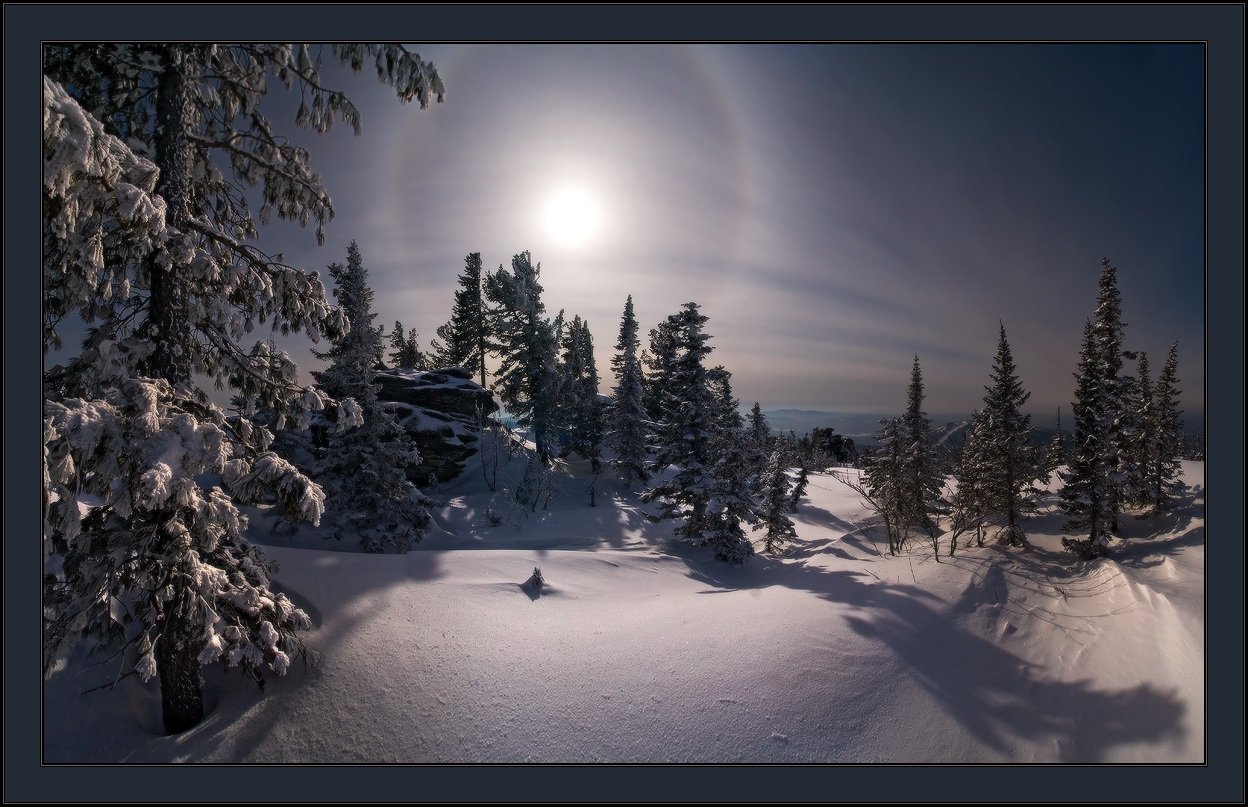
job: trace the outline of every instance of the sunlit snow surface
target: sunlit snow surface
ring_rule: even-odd
[[[115,678],[118,663],[80,657],[45,683],[45,762],[1201,762],[1204,757],[1204,463],[1183,463],[1189,494],[1167,518],[1123,520],[1128,541],[1114,548],[1115,560],[1085,564],[1062,550],[1055,501],[1028,523],[1034,547],[1025,552],[988,545],[934,561],[930,548],[915,544],[907,557],[888,558],[856,495],[831,475],[815,476],[795,520],[801,540],[782,558],[759,556],[733,569],[700,550],[670,542],[671,523],[648,524],[636,497],[599,478],[597,507],[588,507],[589,469],[577,465],[548,510],[525,514],[502,505],[503,494],[488,491],[478,467],[435,495],[444,503],[422,548],[402,557],[305,548],[321,539],[274,538],[264,517],[253,520],[252,537],[273,544],[266,551],[282,565],[274,581],[315,619],[307,641],[322,653],[318,666],[269,681],[263,694],[237,673],[208,668],[208,718],[198,728],[173,738],[159,736],[159,691],[127,677],[110,692],[79,693]],[[539,565],[547,585],[539,592],[523,584]]]

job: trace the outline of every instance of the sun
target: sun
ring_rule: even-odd
[[[580,247],[590,242],[600,229],[601,223],[601,212],[596,199],[582,188],[574,187],[565,187],[552,194],[547,200],[543,209],[543,222],[546,232],[557,244],[567,247]]]

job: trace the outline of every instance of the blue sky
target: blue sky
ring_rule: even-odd
[[[846,45],[412,45],[440,68],[447,101],[423,111],[400,104],[369,76],[331,75],[362,110],[364,132],[303,136],[338,208],[324,247],[290,224],[271,227],[264,238],[299,264],[322,269],[357,238],[377,292],[378,323],[417,327],[423,343],[448,316],[455,280],[467,252],[480,251],[491,269],[527,248],[541,264],[546,306],[588,319],[605,370],[626,295],[633,294],[643,333],[688,299],[702,304],[719,362],[731,369],[742,402],[846,411],[890,411],[902,407],[912,356],[920,354],[931,412],[966,412],[978,404],[995,349],[998,319],[1003,320],[1037,414],[1069,405],[1082,323],[1092,312],[1102,254],[1118,266],[1129,348],[1147,350],[1157,369],[1171,341],[1179,339],[1184,408],[1203,410],[1204,188],[1204,50],[1200,45]],[[549,199],[572,187],[596,209],[597,229],[572,244],[542,218]],[[275,97],[274,122],[282,126],[286,103]]]

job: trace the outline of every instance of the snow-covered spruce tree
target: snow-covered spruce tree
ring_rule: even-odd
[[[607,442],[614,455],[612,462],[623,481],[628,484],[635,480],[643,484],[648,482],[646,437],[647,429],[644,405],[641,369],[638,353],[638,325],[635,318],[632,298],[629,294],[624,310],[612,365],[617,381],[612,402],[607,413]]]
[[[395,368],[408,370],[417,369],[426,369],[428,365],[427,359],[419,347],[418,335],[415,329],[406,334],[401,321],[396,321],[394,329],[389,340],[391,351],[388,357]]]
[[[953,472],[955,489],[950,498],[951,533],[949,551],[950,557],[954,556],[960,536],[974,529],[977,546],[983,547],[983,532],[989,512],[984,457],[987,436],[986,422],[981,410],[976,410],[971,417],[967,437],[955,462]]]
[[[762,495],[762,487],[766,469],[772,452],[772,436],[765,416],[762,412],[760,404],[756,400],[751,409],[747,424],[746,440],[747,450],[747,460],[755,477],[759,482],[759,494]]]
[[[890,554],[899,554],[904,547],[913,524],[908,505],[905,466],[906,439],[902,419],[894,417],[881,419],[881,428],[874,434],[878,446],[865,460],[861,487],[868,504],[877,512],[884,524]]]
[[[43,141],[44,345],[58,345],[57,323],[75,315],[92,326],[79,356],[46,374],[44,411],[46,592],[44,669],[51,669],[79,639],[132,641],[138,648],[137,674],[160,679],[164,728],[173,734],[197,724],[203,716],[201,665],[222,659],[260,679],[266,668],[282,674],[302,647],[296,631],[309,625],[307,616],[269,588],[269,570],[260,553],[243,538],[246,522],[234,503],[268,499],[286,513],[317,521],[322,510],[320,488],[267,449],[273,435],[245,420],[228,418],[193,383],[194,373],[230,385],[285,420],[303,421],[329,403],[318,392],[297,387],[294,363],[258,342],[250,351],[238,343],[257,323],[315,338],[340,331],[345,322],[326,301],[322,283],[248,243],[258,233],[243,189],[260,186],[261,215],[322,223],[333,215],[330,201],[303,150],[278,137],[257,107],[270,72],[288,86],[299,84],[306,99],[296,122],[324,132],[338,116],[358,127],[359,115],[345,96],[323,87],[307,48],[287,45],[52,45],[44,50]],[[397,46],[349,46],[333,51],[358,69],[365,56],[377,56],[379,74],[406,100],[442,96],[441,82],[432,66]],[[359,412],[344,404],[345,424]],[[82,519],[79,503],[96,503]]]
[[[590,461],[595,474],[601,470],[601,446],[603,438],[603,407],[598,394],[599,381],[593,350],[592,336],[586,323],[577,314],[563,333],[563,356],[560,364],[561,416],[567,449]]]
[[[644,369],[643,380],[643,401],[648,418],[656,424],[665,418],[666,391],[676,372],[678,334],[674,332],[673,320],[669,317],[649,332],[649,349],[643,352],[641,362]]]
[[[677,535],[696,545],[705,545],[707,532],[711,525],[708,513],[713,462],[712,446],[719,430],[718,403],[711,393],[709,373],[703,362],[712,349],[706,343],[711,337],[702,330],[707,320],[696,303],[688,301],[679,312],[669,317],[662,331],[671,337],[671,362],[661,404],[662,417],[657,424],[658,445],[652,468],[659,475],[671,466],[677,470],[674,475],[643,492],[642,499],[647,502],[661,501],[659,519],[679,519],[683,522],[675,530]]]
[[[744,424],[744,420],[739,410],[739,402],[733,395],[731,379],[733,374],[724,367],[720,364],[708,371],[708,382],[711,394],[715,402],[715,419],[720,430],[732,433],[740,439]]]
[[[943,479],[932,444],[930,421],[922,410],[922,402],[925,396],[919,358],[915,355],[908,393],[908,406],[901,425],[905,441],[901,459],[904,510],[909,524],[932,535],[936,528],[936,517],[942,512],[941,493]]]
[[[761,504],[761,526],[766,530],[764,538],[764,551],[770,554],[775,553],[797,537],[795,527],[787,515],[791,508],[793,498],[789,483],[785,454],[781,448],[777,447],[772,452],[768,460],[764,474],[763,498]]]
[[[1057,411],[1054,435],[1043,451],[1042,474],[1045,480],[1051,479],[1052,475],[1067,461],[1067,450],[1062,427],[1061,410],[1060,406]]]
[[[1131,389],[1135,380],[1121,375],[1124,362],[1123,339],[1125,328],[1121,313],[1121,296],[1117,283],[1117,271],[1108,258],[1102,257],[1096,310],[1093,320],[1093,330],[1097,345],[1099,369],[1104,390],[1103,407],[1104,457],[1108,498],[1105,506],[1110,520],[1110,531],[1116,533],[1118,529],[1118,513],[1128,497],[1124,489],[1129,471],[1130,445],[1135,425],[1130,409]]]
[[[552,321],[545,317],[545,306],[541,299],[540,264],[533,264],[529,251],[513,256],[511,272],[502,267],[484,277],[485,298],[492,304],[488,312],[489,330],[495,340],[495,350],[501,359],[493,387],[519,424],[532,429],[538,459],[541,465],[549,464],[550,442],[557,424],[559,396],[558,349],[562,320]]]
[[[1178,404],[1179,395],[1177,374],[1178,348],[1177,340],[1170,348],[1155,388],[1153,399],[1152,437],[1153,447],[1149,453],[1148,482],[1153,499],[1151,503],[1154,513],[1161,513],[1167,510],[1173,497],[1185,487],[1179,480],[1181,469],[1180,459],[1183,448],[1183,423]]]
[[[368,552],[405,552],[420,539],[429,519],[426,507],[431,503],[407,478],[406,469],[420,464],[419,454],[409,435],[381,405],[373,378],[383,350],[381,329],[374,326],[373,293],[357,242],[350,242],[346,264],[332,263],[328,269],[335,282],[334,296],[351,323],[349,331],[334,341],[330,351],[315,354],[330,363],[326,368],[313,374],[322,390],[333,398],[351,398],[358,404],[364,421],[358,427],[331,437],[325,457],[317,464],[314,476],[327,492],[330,513],[335,519],[335,536],[341,538],[344,529],[359,536],[361,546]]]
[[[790,513],[794,513],[798,512],[800,501],[804,495],[809,483],[809,470],[807,464],[807,459],[805,454],[800,454],[797,479],[795,481],[789,497],[788,508]]]
[[[458,277],[458,287],[455,293],[451,320],[438,328],[436,332],[442,343],[436,361],[445,366],[459,366],[479,373],[482,387],[486,387],[486,374],[485,359],[488,347],[489,335],[482,283],[482,262],[481,253],[477,252],[466,255],[464,272]]]
[[[1124,502],[1134,507],[1143,507],[1151,504],[1153,499],[1148,481],[1148,475],[1151,464],[1151,452],[1155,449],[1154,430],[1153,391],[1147,352],[1141,351],[1136,354],[1137,364],[1137,374],[1130,388],[1130,397],[1126,404],[1131,414],[1132,428],[1126,436],[1127,448],[1123,482]]]
[[[702,542],[713,549],[716,559],[735,565],[741,564],[755,552],[742,524],[756,525],[759,519],[759,507],[754,495],[755,479],[749,468],[746,447],[735,432],[721,429],[713,439],[712,453],[713,459],[709,483],[710,496],[707,507],[708,524]]]
[[[1086,531],[1087,537],[1083,539],[1063,538],[1063,545],[1088,559],[1103,555],[1110,536],[1111,514],[1107,451],[1104,444],[1109,438],[1107,426],[1108,392],[1101,351],[1093,321],[1085,322],[1084,336],[1076,376],[1075,400],[1072,405],[1074,421],[1074,436],[1066,473],[1061,475],[1064,485],[1061,492],[1062,508],[1068,518],[1062,529],[1068,532]]]
[[[998,347],[980,415],[983,433],[976,450],[986,508],[1003,516],[1004,525],[997,535],[999,542],[1013,546],[1027,546],[1026,534],[1020,522],[1021,517],[1034,512],[1037,492],[1033,483],[1039,474],[1037,452],[1031,439],[1030,416],[1022,413],[1022,408],[1031,395],[1022,388],[1012,356],[1003,324],[1000,324]]]

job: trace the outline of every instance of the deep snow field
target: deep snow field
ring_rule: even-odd
[[[264,691],[219,665],[206,669],[208,718],[179,737],[161,737],[158,690],[130,676],[111,689],[81,694],[116,677],[118,662],[81,656],[44,685],[44,762],[393,762],[406,763],[549,762],[860,762],[1200,762],[1205,759],[1204,463],[1184,462],[1188,493],[1172,515],[1156,520],[1127,517],[1113,559],[1086,563],[1063,550],[1055,496],[1027,524],[1033,545],[1027,552],[989,544],[935,560],[930,547],[916,542],[905,556],[891,557],[856,495],[835,474],[814,475],[795,520],[800,538],[783,557],[756,556],[735,569],[671,538],[672,522],[647,523],[647,507],[604,475],[596,483],[597,507],[588,506],[588,466],[574,464],[547,510],[521,512],[484,484],[480,466],[431,494],[442,503],[422,545],[406,556],[353,553],[307,533],[281,537],[262,513],[252,520],[251,534],[281,566],[274,579],[315,621],[305,640],[321,654],[318,665],[269,680]],[[547,585],[540,591],[524,582],[539,565]]]

